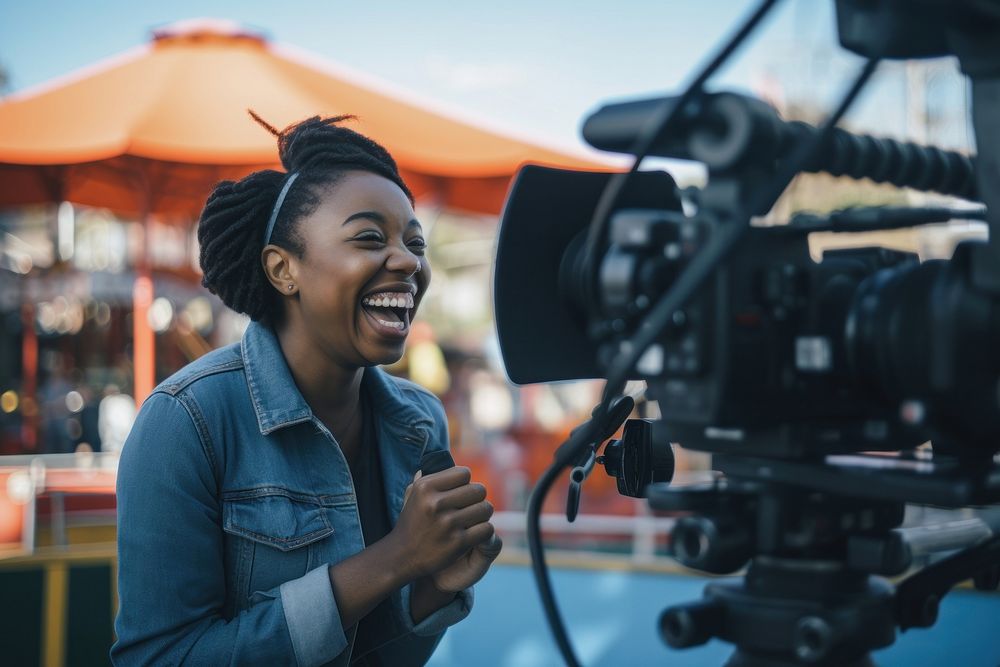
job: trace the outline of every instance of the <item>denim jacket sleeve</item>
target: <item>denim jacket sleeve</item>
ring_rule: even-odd
[[[202,665],[287,664],[293,655],[298,665],[317,665],[331,661],[348,646],[324,565],[263,595],[260,601],[228,620],[222,613],[226,593],[223,557],[223,536],[212,446],[205,431],[196,427],[201,417],[188,398],[155,392],[144,404],[121,454],[118,477],[119,612],[115,624],[117,640],[110,654],[115,665],[185,663]]]

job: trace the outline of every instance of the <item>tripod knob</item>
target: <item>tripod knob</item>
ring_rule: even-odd
[[[723,518],[702,516],[689,516],[678,519],[671,533],[671,546],[674,557],[682,564],[687,567],[717,574],[728,574],[741,568],[753,555],[754,542],[747,522],[740,517]]]
[[[824,660],[836,644],[837,638],[835,631],[825,619],[815,616],[806,616],[799,621],[796,627],[793,640],[795,652],[798,658],[805,662],[812,663]]]
[[[673,648],[686,648],[704,644],[719,632],[723,613],[723,606],[716,600],[703,599],[699,601],[669,608],[662,613],[660,619],[660,632],[664,641]]]
[[[616,478],[618,491],[621,495],[638,498],[645,497],[647,487],[653,483],[669,483],[673,478],[675,463],[672,447],[669,442],[654,442],[652,424],[649,420],[631,419],[625,423],[622,439],[609,442],[598,462],[604,465],[608,475]]]

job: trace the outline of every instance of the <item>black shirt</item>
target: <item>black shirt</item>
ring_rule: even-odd
[[[391,529],[379,454],[374,413],[371,407],[372,402],[362,388],[361,402],[362,418],[362,429],[361,446],[351,469],[364,541],[366,547],[383,538]],[[351,664],[367,667],[380,667],[382,663],[377,654],[370,651],[377,647],[378,628],[385,629],[393,624],[391,601],[388,597],[381,601],[375,608],[359,621],[352,654],[358,658],[352,660]]]
[[[366,547],[381,539],[391,531],[377,441],[374,415],[369,398],[363,390],[360,404],[363,420],[362,425],[361,444],[356,458],[351,468],[359,515]]]

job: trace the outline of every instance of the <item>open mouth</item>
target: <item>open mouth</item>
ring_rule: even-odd
[[[415,304],[413,294],[406,292],[380,292],[367,295],[361,301],[362,308],[369,317],[376,329],[382,334],[395,337],[407,335],[409,329],[411,313]]]

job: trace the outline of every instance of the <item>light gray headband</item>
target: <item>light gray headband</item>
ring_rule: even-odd
[[[284,200],[291,186],[298,176],[299,172],[293,172],[288,177],[278,196],[270,217],[267,227],[264,239],[264,247],[269,244],[273,229]]]

